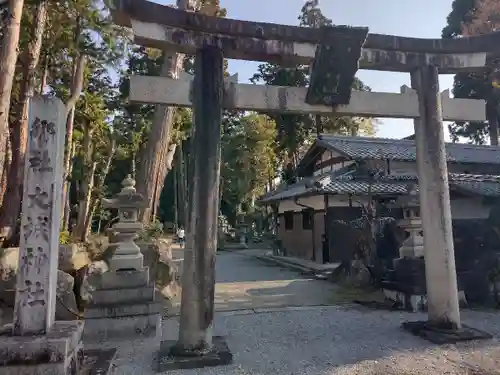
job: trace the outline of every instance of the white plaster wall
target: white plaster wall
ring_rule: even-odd
[[[342,162],[327,166],[323,168],[314,171],[313,175],[320,175],[329,171],[335,171],[346,166],[348,166],[356,162],[354,161],[348,160]],[[321,163],[329,160],[333,158],[336,158],[342,156],[338,153],[333,151],[325,150],[321,156],[321,158],[316,162],[315,166],[319,165]]]
[[[316,210],[320,210],[324,209],[324,199],[322,195],[316,196],[299,198],[299,202],[305,205],[312,207]],[[288,200],[284,200],[280,202],[278,208],[280,214],[286,211],[301,211],[305,208],[303,207],[296,205],[292,199]]]

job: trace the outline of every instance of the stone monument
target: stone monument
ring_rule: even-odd
[[[146,336],[154,335],[161,327],[161,314],[162,304],[156,295],[154,280],[150,279],[150,269],[143,266],[143,256],[139,248],[134,241],[143,225],[137,221],[139,209],[144,207],[146,203],[141,194],[137,193],[135,187],[135,181],[128,175],[122,183],[123,188],[116,198],[103,200],[104,207],[119,209],[119,222],[112,227],[116,237],[116,249],[109,260],[110,271],[94,276],[89,282],[94,289],[91,293],[91,300],[84,313],[86,323],[85,336],[100,339],[118,338],[124,336],[140,334]]]
[[[81,339],[84,325],[82,321],[55,321],[56,293],[62,187],[65,134],[66,108],[60,99],[45,97],[35,97],[31,99],[29,114],[29,131],[24,176],[19,261],[13,327],[3,327],[0,339],[0,374],[74,374],[78,372],[83,358],[83,345]]]

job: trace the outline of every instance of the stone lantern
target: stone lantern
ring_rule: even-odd
[[[135,186],[136,182],[129,174],[122,182],[123,187],[121,191],[115,198],[102,200],[104,208],[118,208],[119,217],[119,221],[112,227],[116,243],[116,248],[111,259],[109,261],[109,266],[111,271],[125,270],[141,270],[143,267],[143,255],[134,241],[137,237],[139,232],[143,227],[142,223],[138,222],[138,210],[147,206],[146,202],[141,194],[137,193]]]
[[[410,186],[409,195],[398,198],[398,203],[402,205],[403,209],[403,219],[398,222],[398,225],[410,235],[403,241],[403,242],[399,250],[400,257],[405,258],[424,257],[424,239],[422,235],[422,222],[420,216],[420,209],[419,194],[414,185]]]

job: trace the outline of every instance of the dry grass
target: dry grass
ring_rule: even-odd
[[[340,303],[352,303],[353,301],[370,302],[378,302],[382,303],[384,300],[384,295],[382,291],[378,289],[372,288],[363,288],[359,287],[347,282],[341,282],[336,285],[338,285],[338,289],[335,294],[335,299]]]

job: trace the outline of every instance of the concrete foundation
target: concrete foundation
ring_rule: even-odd
[[[84,333],[85,337],[101,340],[126,337],[135,335],[150,336],[155,336],[161,328],[161,314],[163,305],[155,290],[154,285],[149,279],[149,269],[145,268],[138,271],[133,270],[125,271],[108,272],[101,275],[95,282],[96,290],[92,292],[92,301],[86,309],[84,313],[86,324]]]
[[[223,336],[214,336],[212,339],[212,350],[204,355],[181,356],[173,355],[172,352],[175,347],[176,343],[175,341],[162,341],[158,355],[157,372],[162,372],[183,369],[194,369],[198,368],[219,366],[232,364],[233,357]]]
[[[442,327],[438,327],[426,321],[419,321],[415,322],[406,322],[402,324],[402,328],[416,336],[420,337],[435,344],[441,345],[448,344],[455,344],[462,341],[467,341],[487,339],[491,339],[493,337],[486,332],[463,325],[457,329],[443,329]]]
[[[80,321],[69,321],[65,322],[55,322],[52,327],[46,334],[38,336],[29,335],[25,336],[12,336],[12,326],[7,326],[0,335],[0,375],[73,375],[78,373],[82,365],[83,357],[83,349],[82,336],[84,324]]]

